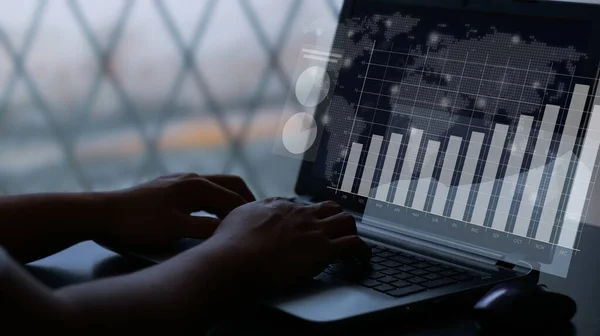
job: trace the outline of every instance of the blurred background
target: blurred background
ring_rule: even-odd
[[[300,162],[273,154],[272,148],[299,52],[304,43],[317,40],[326,42],[333,33],[342,0],[21,0],[0,2],[0,151],[0,194],[15,194],[35,192],[96,191],[124,188],[168,173],[193,171],[202,174],[223,173],[242,175],[259,197],[291,194]]]

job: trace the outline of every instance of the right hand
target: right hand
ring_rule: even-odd
[[[358,236],[354,217],[344,212],[337,203],[327,202],[311,205],[299,205],[280,198],[273,198],[246,204],[232,211],[222,222],[210,240],[226,250],[229,257],[238,258],[260,289],[272,288],[281,289],[307,281],[322,272],[327,265],[337,260],[357,259],[366,265],[370,262],[371,248]]]

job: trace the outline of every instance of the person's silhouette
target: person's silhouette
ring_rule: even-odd
[[[171,327],[187,320],[209,319],[221,315],[236,304],[242,304],[274,289],[287,288],[317,275],[332,261],[350,258],[360,258],[366,262],[370,259],[370,247],[357,236],[354,218],[331,201],[312,205],[300,205],[278,198],[257,201],[241,178],[230,176],[201,176],[194,174],[173,174],[130,189],[101,193],[24,195],[0,198],[0,256],[0,311],[3,328],[19,327],[22,333],[30,330],[91,332],[122,327],[146,328],[154,331],[163,326]],[[130,245],[164,244],[183,237],[204,239],[203,243],[163,263],[136,272],[54,290],[37,281],[18,262],[27,263],[49,255],[85,240],[99,240]],[[191,215],[203,210],[216,216],[202,217]]]

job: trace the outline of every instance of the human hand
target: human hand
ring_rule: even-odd
[[[327,202],[311,205],[298,205],[282,199],[274,198],[247,204],[235,209],[225,218],[212,237],[207,243],[215,249],[222,250],[229,260],[239,259],[241,264],[237,271],[248,272],[248,282],[253,282],[259,289],[272,288],[285,288],[311,279],[323,271],[326,266],[334,261],[350,259],[358,259],[365,264],[369,263],[372,249],[358,236],[354,217],[342,211],[340,206],[332,202]]]
[[[232,210],[256,199],[242,179],[235,176],[222,175],[202,176],[192,173],[186,174],[175,174],[162,177],[129,189],[107,193],[108,239],[113,242],[131,245],[149,245],[169,243],[179,238],[191,238],[206,239],[210,237],[224,217]],[[216,215],[216,218],[195,216],[190,214],[203,211]]]

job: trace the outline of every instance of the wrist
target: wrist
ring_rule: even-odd
[[[56,233],[60,233],[62,238],[68,238],[74,241],[79,241],[92,240],[102,236],[107,232],[111,217],[113,212],[110,208],[109,195],[106,193],[90,192],[88,193],[76,193],[27,195],[23,196],[21,204],[25,207],[29,208],[29,221],[33,223],[45,223],[41,232]]]
[[[200,260],[209,272],[201,275],[211,274],[212,278],[210,282],[214,284],[215,288],[220,288],[224,289],[228,292],[219,294],[225,296],[231,295],[233,299],[250,299],[259,290],[260,280],[260,276],[259,265],[251,255],[234,246],[220,242],[216,236],[204,242],[194,250],[191,250],[190,256],[191,260]]]
[[[237,284],[242,283],[245,290],[243,294],[254,295],[260,295],[264,290],[265,280],[271,276],[272,269],[267,261],[273,257],[263,253],[253,244],[248,244],[245,242],[223,239],[217,234],[205,242],[206,248],[210,249],[215,256],[214,260],[219,260],[218,263],[223,270],[230,270],[234,277],[233,281]]]
[[[184,252],[157,266],[147,270],[146,278],[157,282],[153,287],[164,289],[160,290],[161,302],[168,306],[167,310],[184,319],[189,319],[200,315],[209,320],[225,314],[228,310],[245,303],[249,301],[253,292],[248,285],[249,278],[242,261],[226,250],[207,241],[200,245]]]
[[[95,240],[96,239],[102,239],[111,236],[115,230],[115,225],[117,214],[118,204],[115,193],[111,192],[89,192],[81,195],[81,198],[86,205],[82,207],[86,209],[87,225],[86,232],[88,236],[87,239]]]

